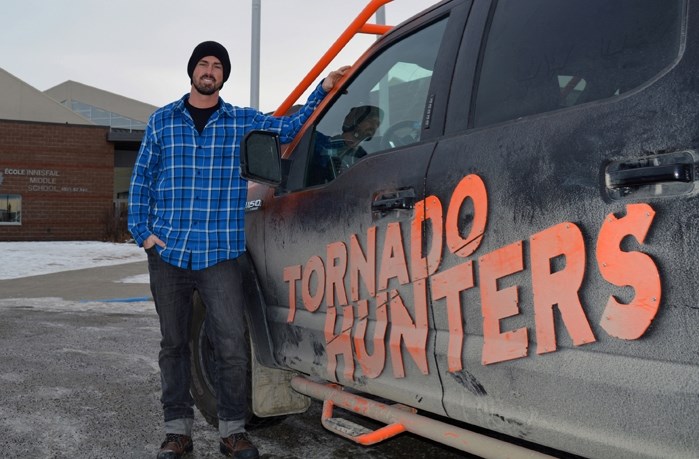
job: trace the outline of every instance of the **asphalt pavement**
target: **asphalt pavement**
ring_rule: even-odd
[[[144,283],[125,283],[120,281],[128,278],[141,275],[148,275],[147,261],[138,262],[60,272],[49,274],[14,279],[0,280],[0,298],[27,298],[58,297],[66,300],[83,301],[114,301],[118,300],[131,301],[138,299],[151,300],[149,285]]]
[[[0,458],[154,458],[163,438],[158,364],[159,330],[148,283],[123,283],[123,279],[147,274],[146,261],[0,281],[0,441]],[[251,438],[260,449],[262,458],[272,459],[347,458],[361,457],[380,458],[447,458],[466,457],[461,453],[407,434],[371,447],[362,447],[326,431],[320,424],[321,403],[313,402],[307,414],[288,416],[275,425],[250,432]],[[195,450],[188,458],[219,458],[217,431],[195,411],[194,438]]]

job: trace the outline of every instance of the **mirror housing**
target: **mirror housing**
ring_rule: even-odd
[[[280,144],[278,135],[267,131],[253,130],[246,135],[241,144],[240,156],[241,176],[248,180],[269,185],[276,187],[280,185],[282,181],[281,152]]]

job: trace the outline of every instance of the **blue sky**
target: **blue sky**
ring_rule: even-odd
[[[191,0],[121,0],[112,2],[89,0],[24,0],[6,3],[2,9],[3,26],[0,30],[0,67],[42,92],[69,79],[158,106],[163,105],[189,92],[189,79],[186,72],[187,61],[195,45],[204,40],[218,40],[228,49],[232,63],[232,73],[221,94],[227,102],[244,106],[250,105],[250,56],[252,0],[211,0],[207,2],[195,2]],[[369,0],[261,0],[260,110],[271,111],[279,105],[347,26],[366,5]],[[397,24],[438,1],[436,0],[395,0],[385,6],[387,24]],[[376,37],[362,35],[347,47],[331,67],[353,63]]]

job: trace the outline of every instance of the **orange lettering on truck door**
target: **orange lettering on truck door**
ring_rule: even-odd
[[[369,319],[369,311],[368,300],[360,300],[357,302],[358,314],[358,318],[354,340],[354,345],[357,358],[363,374],[369,378],[376,378],[381,374],[384,368],[386,359],[386,353],[385,340],[388,321],[388,292],[380,292],[375,299],[376,303],[376,319],[374,327],[374,335],[371,339],[373,350],[372,355],[368,352],[366,344],[366,335]]]
[[[437,197],[433,196],[429,196],[415,204],[414,215],[411,226],[411,262],[412,280],[424,279],[429,275],[436,272],[441,262],[443,243],[443,212],[441,203]],[[433,235],[429,243],[429,250],[425,257],[422,256],[423,246],[423,235],[428,232],[422,230],[428,223],[432,226],[429,234]]]
[[[661,284],[658,269],[651,257],[641,252],[627,252],[620,248],[622,240],[628,236],[632,236],[640,243],[644,242],[655,215],[654,210],[647,204],[631,204],[626,206],[626,215],[618,220],[613,214],[607,216],[600,230],[597,244],[596,255],[599,269],[604,279],[616,286],[631,286],[635,291],[635,298],[627,304],[620,303],[614,296],[610,297],[600,322],[603,329],[611,336],[628,340],[636,339],[643,335],[656,315],[660,304],[661,296]]]
[[[344,305],[348,304],[344,280],[347,269],[347,250],[344,242],[336,242],[327,245],[327,256],[326,260],[328,265],[326,269],[326,303],[328,307],[335,306],[335,298],[337,295],[337,305]]]
[[[283,280],[289,284],[289,312],[287,318],[287,323],[293,323],[295,318],[296,306],[296,281],[301,279],[301,265],[294,265],[283,268]]]
[[[479,263],[481,296],[483,323],[483,340],[482,361],[485,365],[527,356],[528,340],[528,330],[524,327],[502,333],[500,327],[500,320],[519,314],[517,286],[511,286],[498,291],[498,279],[523,270],[523,243],[519,241],[496,250],[480,258]]]
[[[423,374],[429,374],[426,352],[428,329],[427,295],[426,280],[423,279],[413,282],[415,319],[413,320],[403,300],[397,291],[391,290],[390,307],[390,314],[391,328],[389,345],[391,350],[391,359],[395,378],[405,378],[405,371],[403,363],[403,355],[401,349],[401,342],[404,342],[407,350]]]
[[[397,278],[400,284],[404,285],[410,283],[407,267],[400,224],[397,222],[392,222],[387,225],[384,247],[382,255],[379,276],[379,290],[386,290],[390,279]]]
[[[350,240],[350,292],[352,301],[358,301],[360,298],[360,290],[359,281],[361,277],[365,285],[368,290],[369,296],[373,298],[376,294],[376,227],[370,227],[367,231],[367,247],[365,256],[357,236],[352,234]]]
[[[328,360],[328,373],[331,378],[336,377],[337,360],[338,356],[342,356],[344,365],[343,376],[346,380],[352,380],[354,372],[354,359],[352,347],[351,332],[354,322],[353,309],[352,305],[346,305],[342,307],[342,318],[340,329],[336,334],[335,329],[339,306],[327,308],[325,325],[324,330],[326,342],[326,349]]]
[[[479,176],[472,174],[464,177],[456,187],[450,199],[445,226],[447,245],[452,253],[460,257],[466,257],[474,253],[481,243],[487,221],[488,207],[487,194],[484,182]],[[462,239],[459,225],[459,217],[461,208],[467,198],[471,198],[473,205],[473,217],[469,234]]]
[[[431,281],[432,299],[437,300],[446,298],[447,315],[449,335],[448,348],[448,365],[450,373],[462,370],[463,328],[463,316],[461,307],[460,292],[474,287],[473,265],[472,261],[468,261],[433,276]]]
[[[553,312],[553,307],[557,306],[566,327],[575,345],[580,345],[596,341],[580,301],[578,293],[582,285],[585,269],[585,246],[582,234],[577,225],[567,222],[551,227],[532,236],[530,240],[531,254],[532,287],[533,291],[537,344],[537,355],[557,350]],[[553,259],[563,264],[559,270],[554,272],[552,264]]]
[[[315,312],[320,307],[325,293],[325,268],[322,259],[317,256],[312,256],[307,262],[303,270],[302,283],[302,298],[305,308],[310,312]],[[315,272],[316,283],[316,289],[315,293],[311,291]]]

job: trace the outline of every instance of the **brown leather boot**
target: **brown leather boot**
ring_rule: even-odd
[[[231,457],[235,459],[259,459],[259,452],[249,439],[246,433],[236,433],[220,439],[220,452],[228,457]]]
[[[161,448],[157,456],[157,459],[179,459],[185,454],[191,452],[193,449],[193,443],[191,437],[185,435],[175,434],[166,434],[166,440],[162,443]]]

